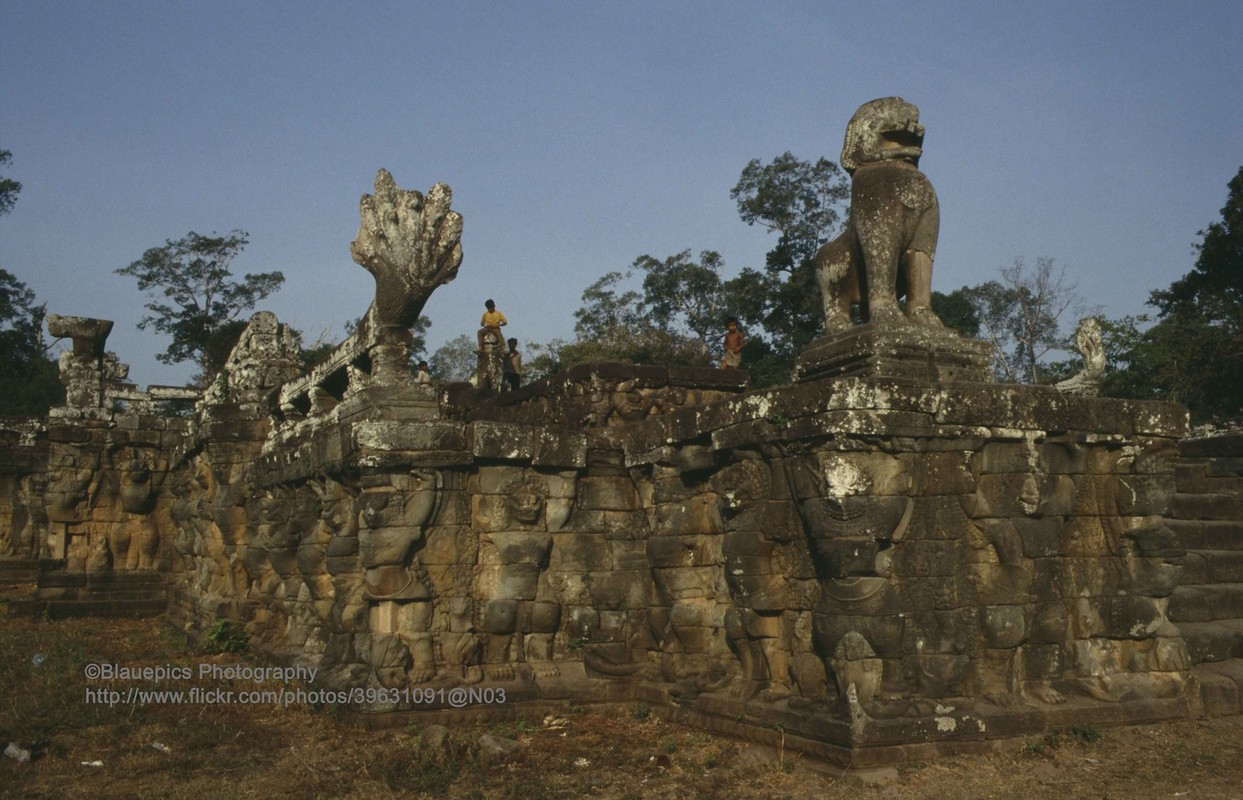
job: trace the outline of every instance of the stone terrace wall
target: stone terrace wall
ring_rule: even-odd
[[[698,406],[739,393],[745,389],[750,376],[746,371],[709,368],[682,368],[614,363],[596,363],[576,366],[564,372],[522,387],[515,391],[498,394],[476,392],[465,385],[455,385],[446,390],[446,406],[454,409],[454,415],[466,419],[581,428],[616,426],[694,406]]]
[[[933,387],[891,378],[830,379],[742,394],[735,374],[602,365],[442,414],[420,388],[360,389],[321,414],[290,422],[265,406],[276,388],[240,386],[204,399],[195,420],[62,410],[50,419],[45,438],[33,427],[7,452],[8,516],[76,570],[159,571],[176,584],[172,618],[200,634],[222,619],[243,628],[255,651],[276,662],[317,666],[324,685],[373,691],[359,707],[373,712],[414,707],[400,691],[421,687],[505,687],[513,703],[644,701],[724,732],[764,738],[780,728],[791,747],[854,763],[933,755],[1050,727],[1185,716],[1195,707],[1189,652],[1172,620],[1192,606],[1175,597],[1187,545],[1192,575],[1210,569],[1186,537],[1209,524],[1163,523],[1164,510],[1198,507],[1192,492],[1227,494],[1186,457],[1174,473],[1186,416],[1180,406],[1066,397],[1049,388],[960,383]],[[47,487],[31,504],[45,458]]]
[[[47,445],[46,426],[39,420],[27,418],[0,418],[0,558],[27,560],[38,559],[42,557],[46,531],[46,517],[43,509],[42,498],[47,476]]]
[[[220,618],[243,624],[255,648],[273,660],[317,666],[327,684],[376,690],[370,710],[409,708],[400,691],[417,687],[502,686],[518,702],[637,700],[662,704],[709,727],[761,736],[780,727],[791,744],[830,758],[890,760],[895,746],[953,750],[1049,726],[1177,717],[1191,713],[1190,659],[1165,610],[1181,570],[1180,550],[1162,523],[1186,416],[1179,406],[1066,397],[1049,388],[968,384],[928,387],[901,380],[839,379],[737,395],[598,425],[566,426],[610,393],[576,392],[596,375],[586,370],[563,398],[540,386],[481,405],[456,418],[327,416],[277,447],[263,420],[240,421],[220,407],[176,475],[172,514],[184,577],[176,610],[182,623],[202,631]],[[672,370],[662,392],[694,384]],[[542,399],[563,414],[527,415]],[[513,414],[527,422],[479,419]]]

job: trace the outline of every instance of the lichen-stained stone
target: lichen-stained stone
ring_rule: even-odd
[[[996,441],[987,443],[972,457],[972,465],[978,473],[1014,472],[1028,472],[1037,469],[1037,454],[1029,442]]]
[[[680,628],[698,628],[709,629],[719,626],[720,621],[717,617],[717,611],[711,606],[706,604],[688,603],[681,603],[673,606],[670,611],[670,624]]]
[[[916,684],[920,693],[929,697],[946,697],[966,695],[965,683],[969,677],[970,667],[970,658],[964,654],[917,654],[911,660],[914,666]]]
[[[1174,475],[1170,472],[1165,474],[1138,474],[1118,475],[1115,487],[1115,502],[1119,514],[1140,516],[1159,515],[1169,508],[1176,491]]]
[[[1044,479],[1039,482],[1039,501],[1036,507],[1036,513],[1045,516],[1058,517],[1068,515],[1072,512],[1076,499],[1076,486],[1071,477],[1064,475],[1046,475]]]
[[[509,487],[521,482],[527,473],[522,467],[507,465],[488,465],[471,472],[467,479],[466,489],[472,497],[479,495],[498,495],[506,493]]]
[[[1009,602],[1029,602],[1032,598],[1030,593],[1037,570],[1035,564],[1025,561],[1014,564],[1001,564],[997,563],[971,564],[969,568],[972,584],[980,602],[987,604],[1005,604]]]
[[[895,565],[900,567],[901,575],[912,577],[950,576],[957,574],[962,561],[960,544],[952,541],[906,541],[896,548]]]
[[[1061,553],[1061,535],[1063,524],[1057,517],[1042,517],[1017,519],[1012,522],[1021,543],[1023,557],[1031,559],[1055,556]],[[1073,534],[1067,534],[1073,538]]]
[[[655,582],[662,595],[675,600],[695,598],[728,596],[723,583],[723,571],[720,566],[698,567],[682,567],[675,569],[657,569],[653,571]]]
[[[356,555],[350,555],[346,556],[330,556],[325,559],[325,569],[330,575],[337,576],[343,574],[349,574],[358,572],[359,568],[359,560]]]
[[[507,506],[508,499],[505,495],[497,494],[476,494],[471,497],[472,503],[471,522],[479,531],[493,531],[504,530],[510,527]]]
[[[974,519],[999,518],[1039,514],[1042,503],[1048,496],[1049,481],[1041,474],[1034,472],[1013,472],[981,475],[978,481],[972,501],[965,506],[969,516]]]
[[[639,540],[647,538],[649,534],[646,516],[642,511],[598,511],[599,529],[607,540]],[[590,512],[584,516],[589,516]]]
[[[851,305],[857,302],[865,319],[877,328],[941,332],[942,325],[931,309],[931,277],[939,227],[939,205],[930,181],[918,170],[924,130],[916,107],[900,98],[892,97],[871,101],[858,108],[848,125],[840,163],[852,177],[851,197],[854,213],[840,238],[820,248],[813,258],[824,307],[825,329],[830,335],[852,328]],[[907,295],[904,319],[898,305],[899,285]],[[911,349],[925,354],[932,348],[922,341]],[[972,372],[973,380],[983,376]]]
[[[594,534],[565,532],[552,535],[553,544],[549,557],[549,569],[561,572],[593,573],[612,569],[614,565],[611,543]]]
[[[950,452],[946,453],[925,453],[918,457],[909,468],[911,474],[912,488],[920,496],[962,495],[974,492],[976,487],[975,480],[969,467],[968,458],[966,452]]]
[[[578,481],[579,507],[585,510],[600,510],[629,511],[638,508],[638,497],[632,482],[628,477],[584,477]]]
[[[1031,612],[1029,606],[1025,605],[992,605],[983,607],[978,617],[985,647],[1011,649],[1023,643],[1027,639],[1028,623]]]
[[[535,429],[531,427],[511,424],[502,425],[495,423],[479,421],[470,424],[467,428],[473,454],[478,458],[511,461],[530,460],[534,452],[535,442]]]
[[[817,613],[814,620],[816,648],[822,653],[834,653],[842,637],[852,632],[857,632],[865,638],[880,658],[895,659],[902,657],[904,647],[905,619],[895,616],[850,616],[839,614],[823,614]]]
[[[1184,575],[1184,564],[1189,561],[1185,550],[1172,530],[1167,525],[1160,525],[1129,530],[1121,538],[1119,549],[1122,554],[1126,580],[1123,584],[1128,592],[1151,597],[1168,597],[1178,586]]]
[[[508,531],[487,534],[487,538],[497,549],[501,564],[528,564],[540,567],[547,566],[551,543],[551,536],[546,533],[534,531]]]
[[[724,562],[720,537],[697,535],[689,535],[679,536],[667,535],[665,536],[652,536],[646,540],[646,552],[650,565],[657,568],[676,568],[694,566],[718,566]],[[765,551],[771,553],[771,544]]]
[[[483,618],[483,630],[488,633],[505,635],[513,633],[517,626],[518,602],[512,600],[495,600],[485,603]]]
[[[475,560],[478,547],[477,537],[469,525],[437,525],[428,529],[420,555],[420,561],[427,566],[440,565],[470,564]]]
[[[586,465],[587,439],[583,435],[559,430],[554,432],[541,427],[533,444],[534,451],[531,462],[537,466],[552,468],[580,468]]]
[[[714,499],[709,496],[700,496],[678,503],[667,503],[653,506],[648,515],[648,525],[651,536],[665,536],[681,534],[708,534],[715,528],[714,509]]]
[[[356,423],[352,426],[354,446],[366,450],[393,451],[429,451],[468,450],[466,428],[463,424],[449,421],[434,421],[402,422],[377,420]]]
[[[1107,607],[1107,634],[1110,638],[1121,639],[1150,639],[1171,626],[1166,616],[1166,608],[1167,600],[1150,597],[1122,596],[1106,599]]]
[[[1067,475],[1080,474],[1088,471],[1088,449],[1079,444],[1068,441],[1046,441],[1039,447],[1039,465],[1042,470],[1051,474]]]
[[[1114,552],[1101,517],[1075,516],[1059,528],[1059,553],[1068,556],[1086,556],[1101,555]]]
[[[1175,403],[1131,403],[1128,408],[1133,416],[1135,433],[1142,436],[1160,436],[1175,439],[1185,436],[1189,425],[1188,413],[1184,407]]]

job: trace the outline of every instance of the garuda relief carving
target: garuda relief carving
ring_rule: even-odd
[[[541,581],[549,565],[553,531],[560,529],[568,515],[566,504],[555,500],[550,503],[550,491],[546,477],[527,475],[504,484],[499,495],[486,495],[491,500],[476,518],[484,527],[480,569],[476,581],[476,592],[482,599],[481,631],[487,636],[483,660],[484,674],[491,679],[510,680],[516,677],[555,677],[559,671],[553,663],[554,638],[561,622],[561,605],[550,600],[548,587]],[[527,664],[532,674],[515,672],[515,664]]]
[[[786,468],[822,591],[813,616],[815,648],[838,683],[839,697],[853,696],[860,703],[869,703],[880,688],[882,659],[896,663],[904,654],[907,615],[893,572],[894,547],[905,537],[914,504],[909,492],[909,476],[900,460],[882,453],[820,451],[788,460]]]
[[[754,458],[732,463],[713,476],[712,486],[717,496],[726,582],[733,605],[725,612],[725,634],[741,668],[740,696],[771,702],[795,695],[821,695],[825,680],[823,667],[810,653],[810,613],[798,609],[797,592],[789,583],[797,578],[789,568],[799,531],[787,501],[774,485],[773,464],[766,459]]]
[[[364,574],[364,597],[372,603],[370,616],[372,636],[370,660],[382,685],[392,687],[423,683],[435,676],[436,667],[431,628],[433,591],[426,572],[416,555],[424,540],[425,528],[434,515],[443,483],[439,471],[416,469],[404,474],[394,474],[378,485],[365,488],[358,499],[359,519],[358,547]]]

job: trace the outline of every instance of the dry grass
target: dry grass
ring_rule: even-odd
[[[1174,798],[1237,798],[1243,796],[1243,720],[1236,718],[1104,731],[1098,740],[1087,729],[1010,744],[992,755],[899,766],[861,775],[824,773],[793,757],[779,764],[775,753],[666,722],[642,710],[571,710],[558,716],[487,726],[466,721],[451,726],[447,748],[433,753],[416,725],[399,731],[368,731],[340,721],[334,710],[233,705],[101,705],[85,703],[85,664],[104,661],[131,666],[193,666],[209,660],[235,664],[239,657],[191,653],[181,638],[158,621],[71,620],[58,622],[6,618],[0,605],[0,746],[12,740],[34,748],[38,757],[27,765],[0,757],[0,797],[197,798],[201,797],[358,798],[436,797],[531,800],[542,798],[798,798]],[[517,759],[501,765],[486,764],[477,741],[483,732],[514,738],[525,745]]]

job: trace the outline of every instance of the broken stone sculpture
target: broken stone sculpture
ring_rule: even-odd
[[[918,168],[924,134],[917,107],[897,97],[876,99],[860,107],[848,124],[840,164],[852,177],[850,217],[844,234],[815,253],[814,264],[823,299],[826,331],[832,333],[852,326],[851,305],[859,302],[864,320],[887,327],[904,321],[897,299],[906,295],[905,320],[925,326],[940,327],[941,323],[931,308],[931,277],[939,229],[939,204],[931,183]]]
[[[1076,347],[1083,358],[1083,366],[1075,375],[1055,385],[1062,393],[1096,397],[1099,393],[1099,379],[1105,370],[1106,362],[1103,346],[1101,329],[1098,320],[1088,316],[1081,321],[1076,331],[1075,338]]]
[[[71,338],[73,345],[73,355],[78,356],[88,356],[101,357],[104,352],[104,345],[114,325],[113,321],[83,317],[49,314],[47,317],[48,331],[55,338]]]
[[[112,364],[107,364],[104,349],[107,338],[113,327],[113,321],[83,317],[48,314],[47,321],[49,334],[57,338],[72,338],[73,349],[62,352],[59,358],[59,369],[62,382],[66,388],[66,406],[84,409],[100,408],[104,405],[105,383],[117,370],[115,355],[110,360]]]

